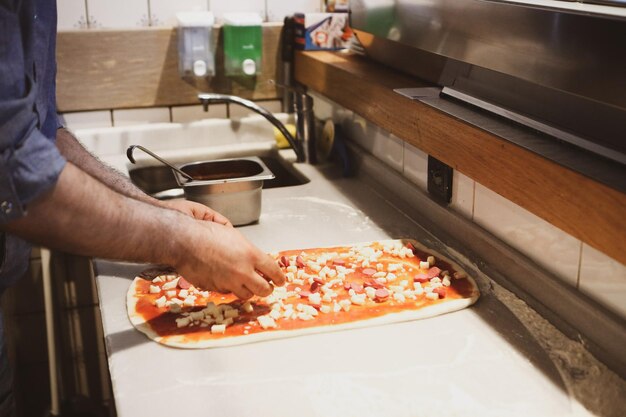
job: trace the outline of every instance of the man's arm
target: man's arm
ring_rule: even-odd
[[[7,223],[0,228],[34,242],[78,254],[139,262],[168,263],[191,282],[203,289],[230,291],[242,298],[250,298],[253,294],[268,295],[273,290],[264,277],[279,285],[284,285],[284,275],[271,257],[249,243],[236,229],[215,223],[197,220],[172,210],[167,210],[118,194],[68,162],[54,187],[48,192],[30,204],[26,215]]]
[[[227,225],[231,225],[227,218],[204,205],[186,200],[172,200],[160,201],[146,194],[138,188],[125,176],[113,168],[106,165],[84,148],[75,136],[65,128],[57,129],[56,145],[63,156],[72,163],[113,190],[127,197],[156,206],[180,211],[197,219],[211,221]]]
[[[138,188],[126,177],[121,173],[113,168],[106,165],[93,155],[76,139],[74,135],[65,128],[57,129],[56,142],[57,147],[62,155],[70,162],[86,173],[97,179],[111,189],[125,196],[153,205],[159,205],[159,201],[148,195]]]

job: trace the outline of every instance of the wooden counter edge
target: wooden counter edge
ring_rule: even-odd
[[[626,265],[626,194],[622,193],[491,134],[421,103],[410,100],[393,92],[393,88],[414,87],[423,85],[418,81],[379,64],[355,55],[326,52],[296,52],[295,75],[296,80],[440,160],[504,197],[566,232]]]

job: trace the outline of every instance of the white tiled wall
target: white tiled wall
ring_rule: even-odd
[[[62,116],[64,122],[64,126],[71,130],[89,128],[108,127],[112,127],[112,116],[111,111],[107,110],[105,111],[95,111],[79,112],[67,113]]]
[[[177,123],[185,123],[210,118],[227,118],[227,104],[218,104],[210,105],[207,112],[205,112],[202,106],[198,104],[198,105],[171,107],[172,115],[172,122]]]
[[[113,110],[113,126],[124,126],[137,125],[151,123],[168,123],[171,121],[170,116],[170,109],[167,107],[156,107],[154,108],[129,109]]]
[[[565,280],[573,286],[577,285],[580,251],[580,241],[512,202],[504,198],[480,184],[476,184],[474,206],[474,221],[510,245],[516,248],[534,260],[544,268]]]
[[[453,177],[453,186],[452,199],[450,205],[450,207],[469,219],[472,219],[474,215],[475,205],[475,189],[476,185],[475,181],[458,171],[455,171]]]
[[[267,8],[267,20],[273,22],[279,22],[283,21],[284,17],[299,12],[317,12],[321,11],[322,1],[316,0],[293,0],[289,1],[281,0],[266,0]]]
[[[626,317],[626,266],[616,261],[597,250],[583,243],[579,284],[581,290],[624,317]]]
[[[237,105],[219,104],[210,105],[207,113],[203,111],[201,104],[196,105],[163,107],[127,109],[99,111],[77,112],[65,113],[61,115],[64,125],[71,130],[90,128],[137,125],[149,123],[187,123],[204,119],[225,118],[241,118],[255,114],[251,110]],[[264,100],[256,102],[272,113],[282,113],[282,102],[278,100]]]
[[[318,12],[322,10],[323,0],[57,0],[59,20],[59,30],[65,30],[91,28],[129,28],[145,26],[173,26],[175,22],[175,13],[179,11],[204,10],[211,10],[219,23],[225,13],[236,12],[254,12],[260,15],[264,20],[274,22],[282,22],[285,16],[298,12]]]
[[[115,28],[117,29],[149,26],[149,3],[145,0],[87,0],[87,7],[89,19],[89,27],[96,28]]]
[[[255,114],[252,110],[238,105],[229,104],[229,118],[240,118]],[[258,101],[255,103],[272,113],[280,113],[282,110],[282,104],[280,100],[266,100],[262,101]]]
[[[347,128],[347,132],[351,139],[355,141],[368,151],[376,156],[396,171],[401,172],[403,169],[403,158],[404,150],[403,141],[380,128],[368,122],[359,115],[353,114],[352,119],[352,123],[343,123]]]
[[[153,26],[177,26],[176,13],[180,11],[206,11],[208,7],[208,0],[149,0],[150,10],[150,24]]]
[[[597,300],[626,319],[626,266],[589,246],[459,172],[455,170],[453,180],[453,196],[449,207],[478,224],[502,240],[528,256],[543,268]],[[336,123],[340,123],[349,138],[405,176],[423,190],[427,188],[427,154],[407,143],[403,143],[402,152],[398,151],[397,138],[319,95],[313,94],[315,100],[314,107],[317,116],[321,118],[332,118]]]
[[[403,172],[404,176],[420,187],[422,190],[427,191],[427,185],[428,161],[428,155],[419,149],[405,142],[404,145],[404,149]]]
[[[57,0],[57,20],[58,30],[65,30],[84,29],[88,27],[87,18],[86,0]]]
[[[223,17],[225,13],[238,12],[253,12],[258,14],[264,20],[266,20],[266,15],[265,0],[210,0],[210,10],[213,12],[218,23],[223,21]]]

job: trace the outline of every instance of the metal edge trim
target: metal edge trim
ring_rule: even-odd
[[[189,187],[230,183],[270,180],[275,178],[275,176],[259,157],[254,156],[250,157],[244,157],[220,159],[207,161],[199,161],[187,163],[180,165],[179,169],[189,165],[205,162],[224,162],[236,160],[246,160],[258,163],[261,167],[262,171],[256,175],[231,179],[210,180],[202,181],[192,181],[194,182],[186,181],[177,172],[173,171],[174,174],[178,183],[182,187]]]

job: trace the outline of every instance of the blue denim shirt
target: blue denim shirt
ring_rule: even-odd
[[[55,146],[56,131],[60,126],[56,113],[55,92],[56,63],[55,58],[56,34],[56,2],[52,0],[0,0],[0,227],[10,221],[25,215],[29,204],[54,186],[66,162]],[[0,240],[4,237],[4,245],[0,242],[0,250],[4,249],[4,253],[0,253],[0,292],[21,277],[27,269],[30,250],[30,245],[17,237],[0,233]]]

